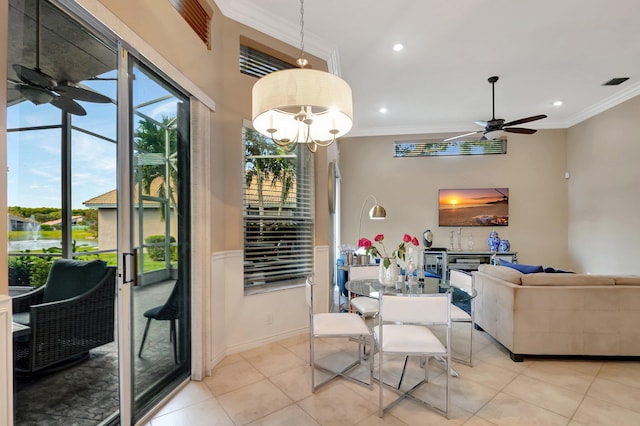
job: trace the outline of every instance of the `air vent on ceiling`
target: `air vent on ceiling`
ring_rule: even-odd
[[[619,77],[617,78],[613,78],[610,80],[604,83],[603,86],[616,86],[621,84],[629,79],[628,77]]]

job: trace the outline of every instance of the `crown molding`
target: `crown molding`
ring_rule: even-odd
[[[563,127],[568,128],[597,115],[622,103],[640,94],[640,82],[628,86],[628,88],[609,97],[587,108],[580,112],[569,117]]]
[[[249,3],[243,0],[216,0],[216,3],[224,16],[288,44],[299,48],[300,40],[300,29],[297,23],[293,26],[290,21],[286,20],[267,9]],[[304,34],[305,46],[305,51],[326,61],[329,73],[340,76],[339,49],[306,28]]]

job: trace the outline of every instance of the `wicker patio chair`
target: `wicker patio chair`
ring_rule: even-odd
[[[107,267],[105,262],[97,260],[87,262],[68,259],[58,259],[53,264],[46,283],[43,287],[12,299],[13,321],[30,327],[30,334],[14,338],[14,366],[17,371],[33,373],[87,355],[92,349],[114,341],[115,281],[116,267]]]

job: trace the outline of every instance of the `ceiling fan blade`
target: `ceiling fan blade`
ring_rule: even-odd
[[[57,84],[55,80],[50,76],[43,72],[37,68],[34,69],[28,68],[18,64],[13,64],[12,67],[22,82],[23,81],[25,83],[42,87],[50,89],[55,88]]]
[[[87,113],[85,109],[79,104],[73,100],[65,97],[57,96],[51,102],[51,104],[64,111],[71,114],[81,116],[85,116]]]
[[[509,127],[507,128],[503,128],[502,130],[506,132],[516,133],[525,134],[532,134],[538,131],[535,129],[524,128],[516,127]]]
[[[30,101],[36,105],[48,103],[57,96],[48,89],[33,85],[23,84],[19,84],[15,86],[15,89],[19,91],[21,96]]]
[[[76,100],[89,102],[100,103],[110,103],[113,101],[108,97],[92,90],[88,89],[69,83],[60,83],[55,89],[56,92],[62,95]]]
[[[461,138],[467,136],[473,135],[475,134],[482,133],[482,131],[473,131],[475,132],[471,132],[455,136],[448,138],[443,140],[443,142],[447,142],[452,140]]]
[[[477,120],[479,121],[474,121],[474,123],[484,128],[485,127],[486,127],[488,122],[487,121]]]
[[[504,124],[504,126],[509,126],[522,124],[542,119],[547,118],[547,115],[541,114],[542,115],[537,115],[524,118],[517,120],[512,121]]]

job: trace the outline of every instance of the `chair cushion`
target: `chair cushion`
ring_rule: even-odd
[[[384,352],[395,352],[409,355],[413,354],[417,355],[422,354],[446,354],[447,350],[437,337],[427,327],[418,325],[386,324],[383,327],[383,332],[382,343],[380,343],[379,326],[374,327],[373,332],[380,349]]]
[[[363,319],[359,315],[351,313],[320,313],[313,316],[313,334],[318,337],[327,336],[332,336],[337,337],[341,336],[348,337],[356,337],[362,335],[370,335],[370,331]]]
[[[379,310],[379,300],[368,297],[361,296],[351,299],[351,304],[355,310],[364,316],[371,316],[377,314]]]
[[[466,322],[471,321],[471,316],[465,311],[459,307],[455,305],[451,304],[451,320],[453,321],[457,321],[459,322],[464,321]]]
[[[30,311],[25,311],[27,312],[23,312],[13,313],[12,318],[13,322],[28,326],[30,325]]]
[[[100,282],[107,272],[107,263],[101,260],[83,261],[68,259],[58,259],[53,264],[48,276],[44,291],[43,302],[50,302],[68,299],[82,294],[94,287]]]

